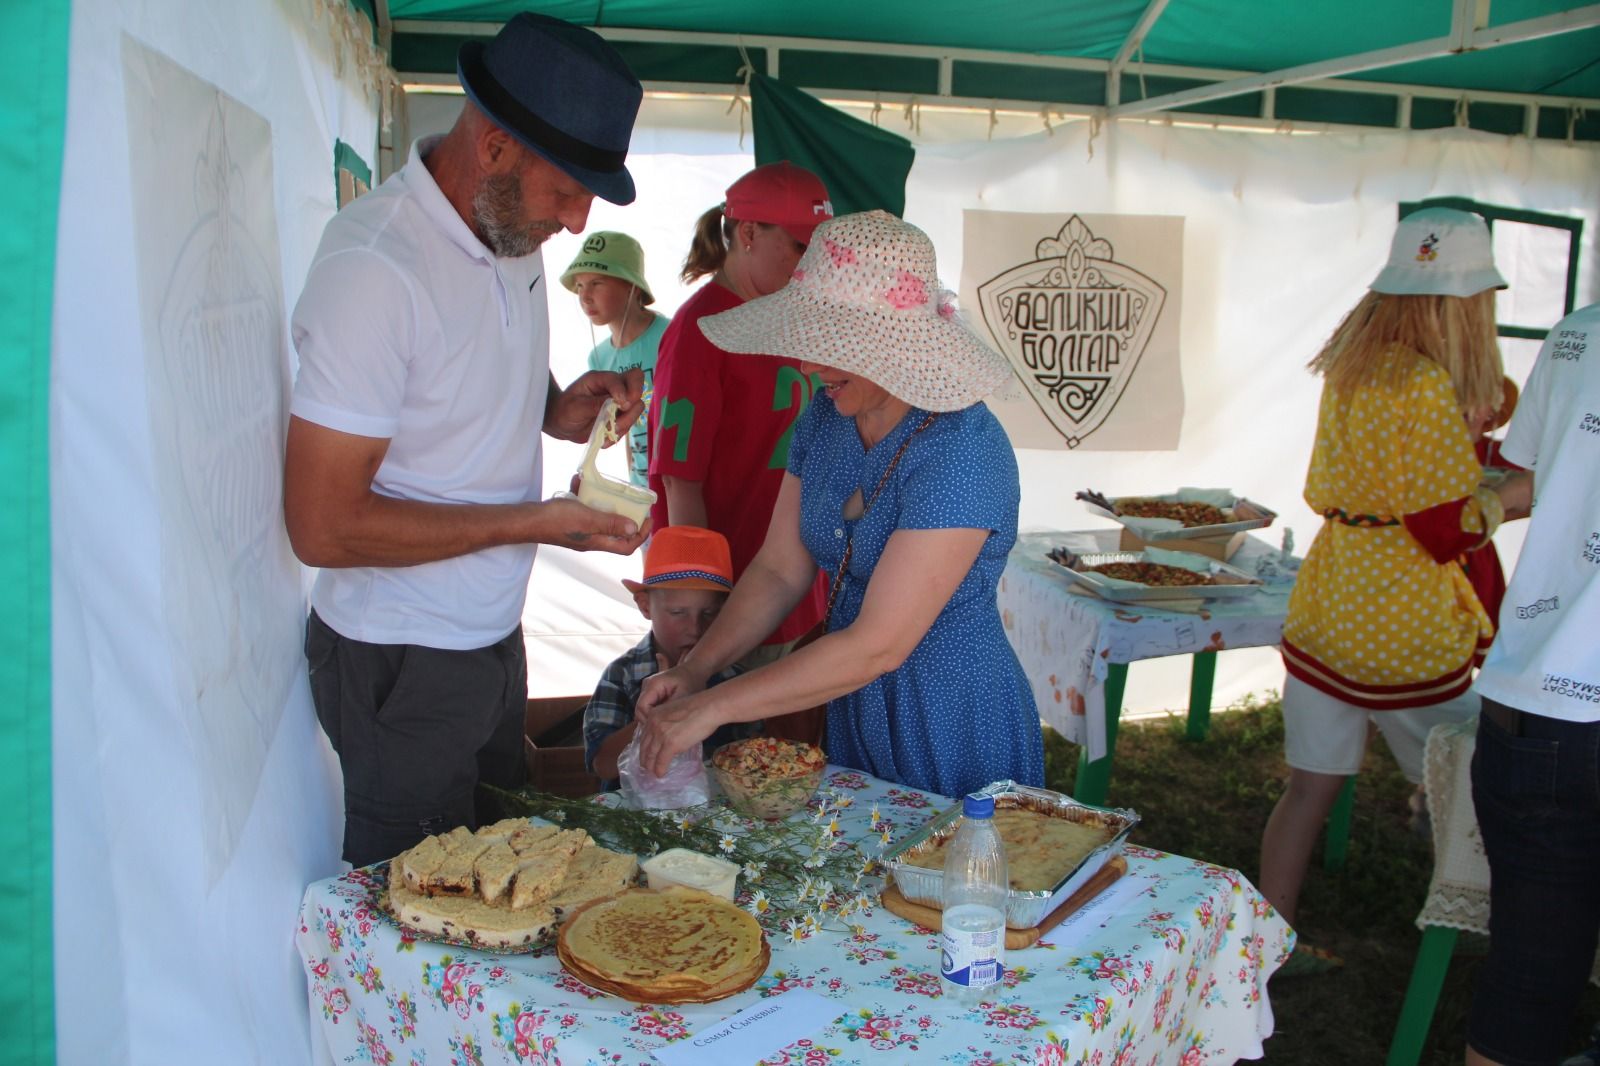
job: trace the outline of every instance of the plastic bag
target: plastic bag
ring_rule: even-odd
[[[626,803],[638,809],[673,809],[699,805],[710,801],[710,786],[700,744],[693,745],[673,759],[665,774],[658,777],[640,763],[640,743],[643,730],[638,728],[618,759],[620,788]]]

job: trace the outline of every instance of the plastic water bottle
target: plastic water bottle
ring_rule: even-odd
[[[943,878],[942,947],[941,972],[944,995],[959,1006],[970,1007],[994,996],[1004,974],[1005,918],[1009,884],[1003,843],[993,821],[994,797],[970,793],[963,801],[963,819],[947,849]]]

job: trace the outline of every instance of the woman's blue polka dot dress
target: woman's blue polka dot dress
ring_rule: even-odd
[[[927,412],[915,409],[869,451],[865,451],[852,418],[841,416],[825,394],[818,394],[795,427],[787,468],[801,479],[800,527],[803,543],[830,578],[837,570],[854,525],[851,562],[834,607],[829,629],[842,630],[857,618],[873,570],[896,529],[985,528],[992,531],[975,563],[919,645],[898,669],[829,704],[826,739],[829,760],[885,779],[948,796],[958,796],[1005,778],[1032,785],[1043,785],[1042,733],[1031,689],[1004,632],[996,603],[997,585],[1015,538],[1020,492],[1015,454],[1002,427],[984,404],[937,415],[928,427],[915,435],[869,512],[851,524],[843,518],[844,503],[859,489],[867,498],[903,441],[925,420]]]

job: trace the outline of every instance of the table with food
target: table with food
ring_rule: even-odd
[[[1232,648],[1275,646],[1280,640],[1297,563],[1291,547],[1275,546],[1263,537],[1275,514],[1226,490],[1189,490],[1157,495],[1114,497],[1082,492],[1090,513],[1116,521],[1116,528],[1072,531],[1038,530],[1021,533],[1008,558],[997,596],[1006,633],[1030,681],[1043,721],[1084,750],[1077,796],[1091,803],[1104,801],[1128,663],[1173,655],[1195,655],[1190,711],[1191,736],[1204,736],[1217,652]]]
[[[675,810],[635,810],[615,794],[573,800],[530,792],[502,795],[506,807],[527,813],[430,837],[391,860],[313,884],[305,892],[296,942],[306,970],[313,1029],[328,1061],[392,1064],[757,1062],[773,1064],[932,1061],[959,1063],[1227,1062],[1259,1056],[1273,1025],[1266,980],[1293,948],[1294,934],[1239,872],[1141,847],[1135,811],[1089,806],[1050,790],[997,781],[975,797],[991,809],[1008,868],[1000,980],[971,1007],[946,994],[939,935],[945,859],[964,817],[960,802],[824,764],[819,748],[758,737],[719,748],[707,765],[718,795],[706,804]]]

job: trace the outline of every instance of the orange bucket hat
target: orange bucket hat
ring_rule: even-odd
[[[725,537],[716,531],[692,526],[670,526],[656,532],[652,537],[645,554],[643,583],[624,579],[622,583],[630,592],[638,593],[657,588],[688,588],[729,592],[733,585],[730,547]]]

